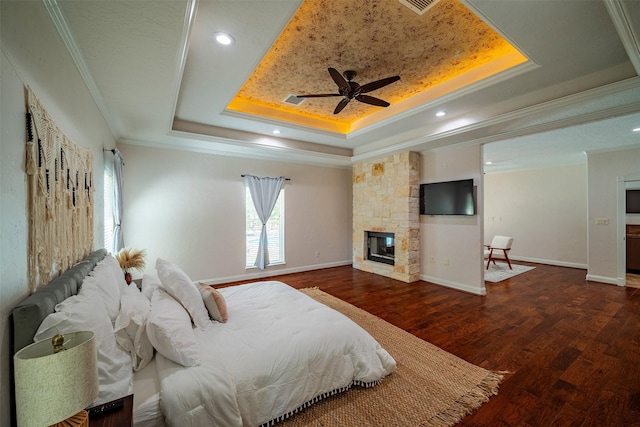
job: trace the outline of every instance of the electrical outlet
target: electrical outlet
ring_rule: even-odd
[[[315,251],[314,257],[315,256],[317,259],[319,256],[319,251]]]
[[[607,218],[596,218],[595,220],[595,224],[598,225],[608,225],[609,223],[609,219]]]
[[[443,261],[443,265],[448,266],[449,264],[449,260],[448,258],[444,258]]]
[[[431,263],[435,263],[435,257],[431,256],[433,257],[430,257],[430,261]]]

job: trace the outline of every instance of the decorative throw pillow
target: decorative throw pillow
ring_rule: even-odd
[[[203,283],[199,283],[199,289],[206,308],[209,314],[212,319],[222,323],[226,323],[228,319],[228,314],[226,302],[222,294],[217,290]]]
[[[152,295],[151,310],[146,329],[147,335],[154,348],[165,357],[185,367],[199,365],[202,360],[189,315],[182,305],[161,288],[157,288]]]
[[[176,265],[168,261],[158,258],[156,264],[156,269],[163,289],[178,301],[187,311],[196,326],[202,329],[206,328],[211,322],[208,313],[196,284]]]
[[[132,361],[129,355],[116,345],[112,324],[104,305],[101,300],[101,295],[94,291],[87,289],[83,286],[78,295],[68,298],[56,306],[56,311],[45,318],[36,333],[34,340],[39,341],[52,338],[57,333],[64,334],[69,332],[84,331],[93,331],[95,335],[98,359],[99,395],[91,406],[101,404],[129,394],[131,390],[133,377]]]
[[[121,298],[120,311],[116,319],[114,327],[115,338],[118,345],[128,352],[132,358],[134,371],[139,371],[149,363],[153,357],[153,347],[146,334],[146,325],[151,309],[150,302],[132,282],[124,291]]]

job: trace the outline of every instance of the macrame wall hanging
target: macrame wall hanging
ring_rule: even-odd
[[[30,292],[34,291],[87,255],[91,251],[93,244],[93,201],[94,195],[92,167],[93,163],[91,150],[74,145],[59,129],[30,88],[27,86],[28,98],[27,115],[26,170],[28,177],[28,271]]]

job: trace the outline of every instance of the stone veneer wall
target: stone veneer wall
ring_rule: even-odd
[[[418,281],[420,276],[419,193],[420,154],[415,152],[406,152],[379,159],[367,160],[353,165],[353,267],[365,271],[407,282]],[[365,231],[387,232],[395,233],[395,266],[366,260]]]

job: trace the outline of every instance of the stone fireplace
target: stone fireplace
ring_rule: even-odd
[[[353,170],[353,264],[354,268],[407,282],[419,281],[420,272],[419,199],[419,185],[420,153],[406,152],[379,159],[363,161],[354,165]],[[371,247],[373,243],[375,253],[371,260]]]

